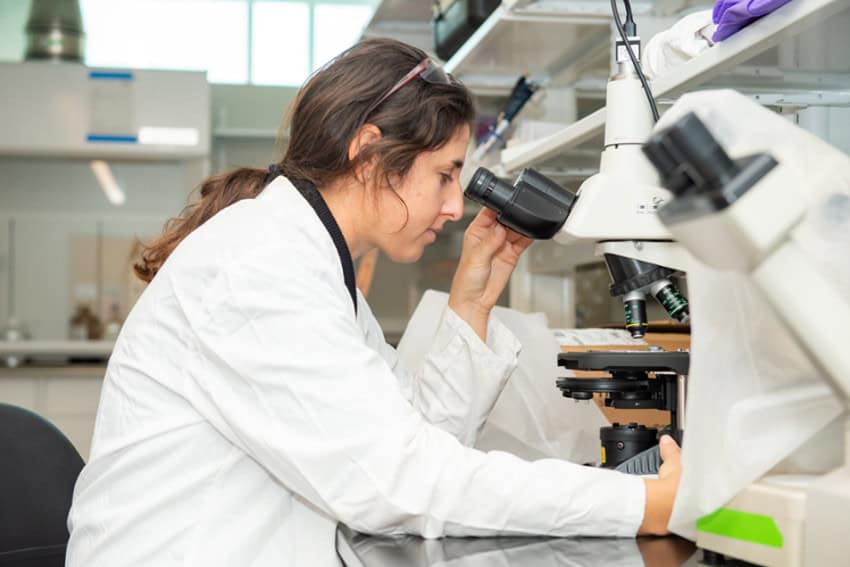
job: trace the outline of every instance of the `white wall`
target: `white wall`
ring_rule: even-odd
[[[23,58],[25,47],[25,34],[24,30],[30,7],[30,0],[0,0],[0,61],[17,61]]]
[[[7,301],[10,267],[8,220],[15,219],[14,314],[26,323],[35,339],[65,339],[74,299],[71,277],[71,248],[74,237],[94,236],[100,222],[104,236],[148,239],[159,233],[166,219],[180,211],[186,202],[185,165],[178,163],[113,163],[112,167],[127,196],[127,203],[120,207],[110,205],[97,185],[87,162],[77,160],[0,158],[0,321],[4,321],[11,315]]]
[[[802,69],[812,75],[811,79],[820,78],[824,83],[822,89],[827,90],[839,88],[846,93],[850,86],[850,33],[850,10],[844,10],[823,24],[805,32],[780,47],[779,55],[781,66],[788,70]],[[850,107],[811,107],[801,111],[797,116],[797,123],[805,129],[815,134],[845,152],[850,154]]]

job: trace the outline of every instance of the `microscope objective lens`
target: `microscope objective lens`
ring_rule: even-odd
[[[656,294],[656,298],[671,317],[681,322],[686,322],[689,318],[689,305],[687,300],[674,285],[670,284],[659,290]]]
[[[633,338],[642,338],[647,330],[648,326],[646,311],[646,305],[644,299],[628,299],[624,303],[626,329],[630,332]]]

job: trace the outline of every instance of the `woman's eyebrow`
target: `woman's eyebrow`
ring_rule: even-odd
[[[451,167],[451,169],[458,168],[456,169],[460,169],[462,168],[464,164],[464,160],[460,159],[457,159],[453,160],[448,164],[439,167],[438,169],[442,169],[445,167]]]

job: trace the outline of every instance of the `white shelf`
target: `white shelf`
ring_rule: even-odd
[[[376,10],[372,18],[367,26],[367,29],[398,22],[419,23],[430,23],[433,16],[433,2],[429,1],[415,0],[383,0]]]
[[[423,0],[383,0],[376,11],[363,33],[361,39],[380,37],[394,38],[415,46],[428,52],[433,52],[433,37],[431,23],[433,15],[432,2]]]
[[[742,63],[796,35],[806,28],[850,7],[850,0],[795,0],[677,68],[673,72],[654,81],[651,87],[656,98],[672,98],[701,86]],[[559,131],[540,140],[504,150],[501,155],[501,169],[507,174],[529,165],[538,163],[575,148],[603,134],[606,114],[604,107]],[[841,101],[846,99],[847,92],[832,93],[832,101]],[[768,91],[765,103],[779,95],[776,91]]]
[[[234,139],[257,140],[273,140],[277,139],[279,132],[273,129],[251,128],[218,128],[213,131],[213,138],[220,139]]]
[[[554,82],[570,82],[576,78],[574,73],[583,69],[603,67],[607,72],[611,20],[610,5],[608,1],[580,0],[539,0],[533,3],[505,0],[452,57],[444,67],[476,92],[488,92],[501,88],[508,92],[518,76],[530,73],[535,79]],[[636,5],[635,12],[647,11],[648,4]]]
[[[602,134],[606,118],[606,110],[602,108],[568,126],[564,129],[542,139],[503,150],[501,156],[501,167],[506,174],[553,156],[557,153],[572,149]]]
[[[839,12],[850,7],[850,0],[794,0],[776,11],[758,21],[678,68],[674,72],[659,78],[653,83],[653,91],[656,97],[673,96],[689,91],[728,70],[779,44],[784,40],[798,34],[806,28]]]

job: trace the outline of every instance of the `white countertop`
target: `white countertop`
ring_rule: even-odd
[[[0,341],[0,357],[5,355],[36,356],[97,357],[107,358],[111,353],[114,346],[114,341],[101,340],[97,341],[69,340],[28,340],[26,341]]]
[[[106,372],[106,366],[102,365],[90,364],[68,365],[69,364],[55,365],[50,365],[38,364],[36,365],[26,365],[10,368],[0,365],[0,380],[9,379],[78,378],[87,378],[85,379],[97,378],[102,379]]]

